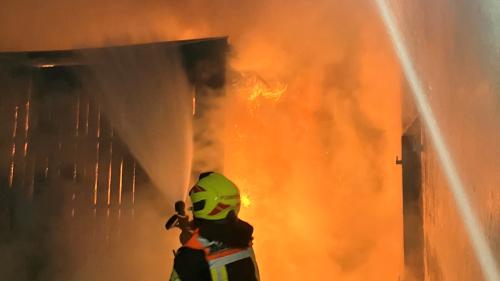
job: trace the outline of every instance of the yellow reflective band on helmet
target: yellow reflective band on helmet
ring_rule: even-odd
[[[199,209],[193,209],[193,213],[194,217],[209,220],[220,220],[226,218],[231,211],[234,211],[237,216],[240,206],[240,194],[236,185],[231,181],[221,174],[214,172],[199,180],[189,194],[193,205],[196,203],[203,203],[203,208]]]

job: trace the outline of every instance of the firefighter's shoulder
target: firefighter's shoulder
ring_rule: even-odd
[[[209,266],[205,258],[205,254],[203,250],[190,248],[186,247],[180,247],[176,253],[174,261],[174,268],[178,275],[180,276],[181,280],[211,280]]]

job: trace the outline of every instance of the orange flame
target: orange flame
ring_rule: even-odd
[[[269,101],[273,103],[277,103],[283,96],[287,90],[288,86],[286,83],[279,81],[271,83],[267,82],[259,76],[254,74],[243,73],[239,79],[233,83],[233,86],[238,89],[240,95],[245,96],[249,103],[250,109],[254,110],[260,106],[263,102]]]
[[[226,121],[228,130],[223,137],[225,144],[225,171],[239,186],[252,192],[251,200],[242,193],[242,205],[249,203],[250,208],[242,208],[240,216],[255,225],[255,248],[262,276],[270,280],[279,280],[320,279],[327,276],[341,280],[379,280],[369,276],[383,276],[381,280],[397,279],[402,262],[402,251],[398,244],[388,247],[379,246],[400,239],[398,172],[390,160],[399,147],[399,73],[388,53],[390,49],[381,48],[374,36],[363,43],[374,47],[332,67],[321,64],[294,69],[293,75],[279,82],[268,82],[257,75],[243,74],[229,91]],[[379,65],[386,65],[383,82],[379,79],[381,71]],[[273,74],[267,81],[279,81]],[[383,93],[391,98],[382,99],[379,93]],[[385,266],[381,266],[380,257],[384,257]]]
[[[242,193],[241,196],[241,203],[243,207],[249,207],[251,204],[252,203],[249,194],[246,193]]]
[[[99,141],[96,145],[96,158],[94,174],[94,178],[93,197],[93,204],[96,205],[97,205],[98,195],[98,189],[99,171],[99,146],[100,148]]]
[[[257,99],[262,97],[262,98],[271,100],[276,102],[280,99],[287,89],[287,85],[285,84],[279,84],[276,88],[272,88],[268,86],[263,83],[255,83],[252,90],[250,96],[247,98],[251,101],[256,101]]]
[[[119,186],[118,203],[120,205],[122,204],[122,200],[123,182],[123,167],[124,163],[123,156],[120,163]]]
[[[135,201],[136,183],[136,163],[134,160],[133,164],[132,179],[132,205],[135,205]],[[134,213],[134,210],[131,211]]]
[[[109,157],[110,157],[108,169],[108,177],[107,196],[107,204],[108,206],[111,205],[111,196],[112,172],[112,168],[113,148],[113,144],[112,139],[110,145],[110,150]]]
[[[9,187],[12,187],[13,184],[14,172],[15,165],[14,160],[16,150],[16,146],[14,142],[12,145],[11,154],[11,160],[9,168],[9,180],[8,178],[9,183]]]
[[[13,129],[12,138],[15,138],[17,134],[18,117],[19,106],[15,106],[14,119]]]

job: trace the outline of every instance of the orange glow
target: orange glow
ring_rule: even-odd
[[[96,126],[97,124],[96,135],[97,140],[96,149],[96,159],[95,166],[94,179],[93,198],[93,202],[95,206],[97,205],[98,195],[98,191],[99,171],[100,151],[100,143],[101,115],[100,109],[98,106],[97,113],[97,117]]]
[[[217,2],[189,1],[186,6],[165,4],[164,12],[182,24],[176,25],[161,24],[166,38],[179,38],[188,34],[196,38],[222,34],[227,35],[234,55],[230,55],[223,121],[226,130],[218,137],[224,145],[224,172],[251,196],[251,205],[241,209],[241,217],[255,226],[254,245],[262,280],[306,280],[381,281],[401,279],[403,263],[402,246],[401,169],[393,163],[400,150],[401,121],[400,106],[401,77],[399,68],[381,22],[368,2],[362,4],[355,1],[262,1],[241,1]]]
[[[25,105],[25,122],[24,126],[25,132],[24,154],[24,157],[26,157],[28,152],[28,142],[30,115],[30,97],[28,97],[28,99]],[[30,91],[29,95],[31,95],[31,81],[30,79],[29,90]]]
[[[41,68],[50,68],[55,67],[55,64],[39,64],[38,67]]]
[[[133,164],[132,179],[132,205],[136,204],[135,203],[135,199],[136,185],[136,163],[135,160]],[[132,211],[134,215],[134,210],[132,210]]]
[[[153,34],[162,34],[160,40],[199,38],[226,34],[231,45],[228,67],[223,123],[226,131],[219,133],[224,147],[224,172],[249,196],[250,204],[241,210],[241,217],[255,226],[254,245],[262,279],[271,281],[288,280],[394,281],[401,279],[402,257],[401,190],[400,167],[394,164],[394,157],[400,153],[400,92],[402,88],[399,68],[381,22],[369,2],[320,0],[268,1],[183,1],[181,5],[174,1],[155,1],[157,9],[148,8],[139,21],[129,20],[130,13],[123,17],[123,32],[133,32],[130,41],[150,40],[146,27],[140,26],[140,32],[129,27],[146,18],[153,23]],[[74,33],[85,44],[90,37],[96,45],[107,37],[93,28],[83,28],[86,36]],[[131,201],[135,204],[136,167],[134,162]],[[97,193],[98,160],[96,167],[95,197]],[[168,252],[162,261],[173,259]],[[111,17],[101,17],[106,23]],[[138,4],[134,11],[141,12]]]
[[[94,205],[97,205],[98,195],[98,187],[99,169],[99,154],[100,146],[99,142],[97,142],[96,147],[96,160],[95,165],[94,180],[93,197],[93,201]]]
[[[111,140],[110,147],[110,153],[109,155],[110,157],[108,169],[108,177],[107,196],[107,205],[109,206],[111,203],[111,192],[112,174],[112,167],[113,147],[113,143]]]
[[[77,163],[74,163],[73,166],[73,172],[72,177],[73,181],[76,181],[78,173],[78,167]]]
[[[11,188],[13,184],[14,172],[15,165],[14,160],[16,150],[16,146],[14,142],[12,145],[11,154],[11,161],[9,167],[9,173],[8,180],[10,189]]]
[[[255,101],[259,98],[261,97],[267,99],[273,100],[274,101],[278,101],[286,90],[287,88],[288,87],[284,84],[280,84],[277,88],[271,88],[263,83],[255,83],[248,98],[251,101]]]
[[[25,130],[25,138],[27,138],[29,133],[29,129],[30,115],[30,100],[28,99],[25,106],[25,122],[24,126]]]
[[[271,84],[265,81],[260,77],[254,74],[243,73],[240,78],[233,86],[238,89],[239,94],[245,96],[249,103],[249,109],[254,110],[258,107],[264,102],[269,101],[275,103],[280,100],[287,90],[287,85],[282,82],[278,82]]]
[[[101,114],[100,109],[98,106],[97,119],[97,136],[98,140],[100,137],[101,123],[100,125],[101,118]]]
[[[196,113],[196,98],[193,94],[192,103],[192,111],[193,117]]]
[[[377,30],[367,24],[357,40],[364,51],[343,59],[332,59],[330,64],[323,62],[323,56],[307,52],[308,66],[301,63],[288,67],[292,75],[274,73],[264,80],[243,75],[228,91],[225,123],[228,129],[222,137],[225,144],[225,172],[244,190],[251,192],[252,200],[242,195],[243,204],[252,203],[241,209],[241,216],[255,226],[255,249],[263,280],[323,280],[327,275],[329,280],[399,280],[402,266],[400,169],[392,161],[399,152],[400,124],[399,98],[400,84],[399,68],[393,58],[390,47],[380,43],[376,36]],[[249,56],[256,57],[269,51],[250,44],[247,48]],[[340,58],[345,54],[336,50],[343,44],[332,41],[332,50],[324,50],[326,54],[337,52]],[[276,55],[276,62],[269,58],[271,69],[281,63]],[[233,64],[245,67],[241,61]],[[267,77],[265,68],[260,75]],[[297,59],[291,53],[290,61]]]
[[[75,208],[76,194],[77,193],[73,192],[72,197],[72,205],[73,205],[71,213],[71,217],[74,218],[75,216],[76,209]]]
[[[122,157],[120,164],[119,184],[119,188],[118,201],[119,205],[123,204],[122,203],[122,199],[123,181],[123,166],[124,162]]]
[[[12,138],[15,138],[17,134],[18,119],[18,115],[19,107],[17,106],[15,106],[14,118],[13,129]]]
[[[10,189],[13,185],[14,174],[15,168],[15,162],[16,146],[15,139],[17,135],[18,117],[19,106],[15,106],[14,117],[13,127],[12,132],[12,139],[11,156],[9,168],[9,172],[8,179],[9,187]]]

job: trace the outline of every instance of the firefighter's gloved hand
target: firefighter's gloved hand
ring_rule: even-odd
[[[166,222],[165,227],[168,230],[176,226],[177,222],[178,222],[179,216],[176,214],[175,214]]]

